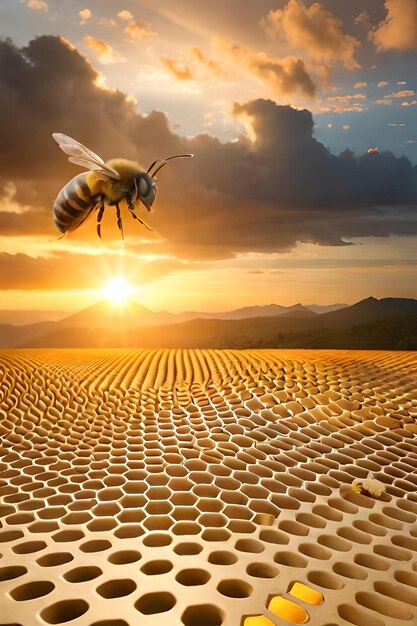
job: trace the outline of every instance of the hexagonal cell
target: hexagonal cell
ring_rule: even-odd
[[[253,591],[253,587],[247,582],[243,580],[239,579],[224,579],[219,582],[217,589],[219,593],[230,598],[246,598],[250,596]]]
[[[42,541],[27,541],[29,542],[20,543],[14,546],[13,546],[12,550],[17,554],[29,554],[40,551],[47,547],[46,542]]]
[[[117,528],[114,532],[114,536],[121,539],[136,538],[142,536],[145,532],[141,526],[137,524],[130,524],[124,523],[121,527]]]
[[[17,530],[14,530],[10,531],[6,531],[0,532],[0,542],[5,543],[14,541],[20,538],[24,535],[22,531]]]
[[[143,527],[148,530],[156,530],[154,531],[168,530],[175,523],[169,516],[165,515],[157,516],[156,515],[147,518],[143,523]]]
[[[62,575],[64,579],[71,583],[81,583],[92,580],[102,575],[103,571],[99,567],[95,566],[81,566],[70,570]]]
[[[92,553],[101,552],[107,550],[112,547],[111,541],[104,539],[95,539],[86,542],[80,545],[79,547],[82,552],[88,553]]]
[[[182,521],[195,521],[200,514],[200,511],[196,507],[192,506],[177,506],[172,513],[173,520]]]
[[[203,550],[203,546],[201,544],[194,542],[181,542],[174,547],[174,552],[179,555],[194,555],[199,554]]]
[[[309,616],[305,609],[294,602],[281,596],[273,596],[268,601],[268,610],[275,615],[288,623],[295,624],[303,624],[307,622],[309,618]]]
[[[15,588],[10,591],[10,596],[16,601],[26,601],[42,597],[50,593],[54,590],[55,586],[51,581],[34,581],[20,586]]]
[[[249,564],[246,569],[247,574],[251,576],[256,578],[269,579],[276,578],[279,574],[279,569],[269,563],[261,562],[255,562]]]
[[[158,575],[162,575],[171,571],[173,567],[172,562],[162,559],[156,559],[158,560],[149,561],[142,566],[141,569],[142,573],[149,576]]]
[[[171,494],[171,490],[167,487],[150,487],[145,493],[146,497],[150,500],[161,500],[163,501],[169,499],[169,498]]]
[[[140,509],[144,507],[148,502],[147,498],[142,495],[125,495],[119,500],[119,504],[124,508],[122,509],[127,509],[131,508]]]
[[[189,521],[184,521],[178,522],[172,527],[172,532],[176,535],[196,535],[201,532],[202,528],[198,523]]]
[[[56,542],[74,542],[79,540],[85,537],[84,531],[73,529],[75,530],[64,530],[52,535],[52,539]]]
[[[170,545],[172,542],[172,536],[166,533],[150,532],[143,540],[143,545],[150,547],[160,547]]]
[[[242,552],[253,553],[260,553],[265,550],[265,546],[261,542],[254,539],[239,539],[235,545],[235,549]]]
[[[203,604],[199,605],[189,606],[181,616],[182,622],[185,626],[221,626],[225,618],[225,612],[215,605]]]
[[[103,518],[94,519],[87,524],[87,528],[92,532],[105,532],[111,530],[117,526],[117,521],[113,518],[107,518],[103,517]]]
[[[11,566],[0,567],[0,582],[2,582],[15,579],[27,573],[28,571],[26,567],[19,565],[15,565]]]
[[[55,567],[69,562],[74,559],[74,555],[68,552],[55,552],[47,554],[35,560],[41,567]]]
[[[280,551],[274,554],[273,559],[276,563],[287,566],[297,568],[305,568],[308,563],[307,559],[298,554],[294,552],[286,551]]]
[[[55,603],[43,609],[40,614],[42,619],[48,624],[58,624],[70,621],[82,616],[88,611],[89,607],[88,603],[82,599],[72,599],[68,600],[63,600]]]
[[[110,599],[122,597],[129,595],[135,591],[137,586],[134,580],[128,579],[114,579],[104,583],[97,587],[96,592],[101,596],[106,599]]]
[[[97,505],[92,509],[92,513],[96,516],[108,517],[115,516],[120,513],[121,509],[119,503],[113,502],[106,503],[102,503]]]
[[[170,611],[176,605],[176,598],[169,592],[161,591],[146,594],[140,597],[134,604],[136,610],[145,615],[151,615],[163,613]]]

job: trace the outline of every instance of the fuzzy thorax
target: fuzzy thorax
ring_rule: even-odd
[[[145,172],[144,168],[135,162],[123,159],[114,159],[107,161],[106,165],[118,172],[120,176],[120,180],[114,180],[98,172],[90,171],[87,177],[87,183],[92,195],[100,194],[104,194],[110,202],[118,201],[127,195],[130,195],[135,188],[134,179],[138,174]]]

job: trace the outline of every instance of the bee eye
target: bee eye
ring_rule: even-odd
[[[140,195],[145,198],[149,194],[150,190],[150,186],[148,182],[144,177],[140,177],[139,180],[138,184],[139,190]]]

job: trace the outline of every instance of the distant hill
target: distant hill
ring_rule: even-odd
[[[68,316],[68,312],[61,311],[37,310],[0,310],[0,324],[12,324],[16,326],[32,324],[48,321],[56,321],[64,318]]]
[[[239,310],[242,317],[228,319],[202,318],[180,321],[176,315],[164,312],[155,313],[133,301],[122,307],[115,307],[106,303],[100,303],[62,320],[22,326],[0,325],[0,346],[5,348],[32,347],[113,347],[246,348],[270,348],[285,347],[298,348],[317,347],[346,348],[367,347],[375,349],[417,349],[415,326],[417,322],[417,300],[388,298],[380,300],[369,298],[348,307],[320,314],[298,304],[283,312],[280,306],[278,315],[260,315],[246,318],[247,308]],[[258,313],[268,307],[248,307],[253,312]]]
[[[305,309],[306,308],[313,312],[320,314],[331,312],[345,308],[346,308],[350,305],[347,304],[337,303],[338,304],[324,305],[317,305],[313,304],[305,305]]]

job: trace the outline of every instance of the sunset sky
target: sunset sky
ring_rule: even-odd
[[[86,0],[0,0],[0,309],[77,310],[96,302],[110,277],[123,274],[134,287],[133,298],[154,310],[224,310],[252,304],[351,303],[368,296],[417,297],[417,0],[305,0]],[[195,153],[195,159],[170,163],[158,176],[158,194],[152,215],[139,206],[137,211],[158,232],[154,236],[125,214],[125,242],[120,242],[112,206],[105,211],[102,243],[95,235],[95,216],[72,235],[59,241],[52,221],[52,204],[61,187],[82,169],[70,163],[51,138],[52,131],[72,135],[106,160],[119,156],[136,159],[146,167],[155,159],[183,152]]]

